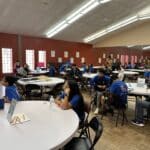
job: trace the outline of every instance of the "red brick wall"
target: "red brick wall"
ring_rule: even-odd
[[[150,57],[150,52],[141,52],[143,51],[133,49],[133,50],[123,47],[94,48],[92,48],[92,45],[88,44],[79,43],[73,42],[69,42],[65,41],[55,40],[43,38],[37,38],[33,37],[21,36],[22,54],[22,62],[25,63],[25,50],[28,49],[34,49],[36,52],[36,65],[38,61],[38,50],[46,50],[47,52],[47,63],[48,61],[52,62],[57,63],[57,59],[58,57],[62,57],[64,62],[65,61],[69,60],[69,58],[64,58],[64,51],[68,51],[69,53],[69,57],[74,57],[74,60],[77,65],[80,65],[81,63],[81,57],[85,57],[85,60],[87,64],[90,64],[91,63],[95,65],[98,65],[98,58],[101,57],[102,59],[102,63],[104,63],[103,54],[104,52],[108,57],[111,53],[116,58],[118,53],[120,55],[122,54],[131,56],[132,55],[137,55],[139,59],[142,55]],[[19,52],[18,45],[18,35],[6,34],[0,33],[0,50],[2,47],[7,48],[12,48],[13,50],[13,62],[15,62],[18,58],[19,60],[18,50]],[[55,58],[51,58],[50,53],[51,50],[55,50],[56,54],[56,56]],[[80,58],[76,58],[75,55],[76,55],[76,51],[79,51],[80,53]],[[2,67],[0,67],[0,77],[2,74]],[[1,50],[0,52],[0,66],[1,64]]]
[[[0,49],[5,48],[12,48],[13,50],[13,62],[15,62],[18,58],[18,48],[17,39],[17,35],[7,34],[0,33]],[[0,76],[2,76],[2,59],[1,56],[2,58],[1,50],[0,51]]]

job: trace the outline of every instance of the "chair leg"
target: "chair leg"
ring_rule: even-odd
[[[125,115],[124,110],[122,110],[122,125],[121,123],[122,127],[124,125]]]
[[[120,114],[120,110],[119,108],[116,120],[116,127],[117,127]]]

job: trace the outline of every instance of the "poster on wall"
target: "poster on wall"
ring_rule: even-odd
[[[98,58],[98,63],[102,64],[101,63],[101,58]]]
[[[106,54],[104,52],[103,54],[103,58],[105,59],[106,58]]]
[[[51,50],[51,57],[55,57],[55,50]]]
[[[70,59],[70,63],[74,64],[72,63],[74,63],[74,58],[72,56]]]
[[[77,51],[76,54],[76,58],[79,58],[80,56],[80,52]]]
[[[121,58],[120,57],[118,53],[117,55],[117,59]]]
[[[58,57],[58,63],[62,63],[62,57]]]
[[[68,58],[68,51],[64,51],[64,58]]]
[[[85,58],[83,56],[81,59],[81,63],[85,63]]]

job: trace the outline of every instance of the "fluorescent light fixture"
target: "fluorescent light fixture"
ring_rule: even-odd
[[[101,31],[92,35],[87,37],[87,38],[84,39],[84,43],[85,41],[86,43],[91,41],[95,39],[105,35],[106,33],[107,35],[107,31],[106,30],[102,30],[104,31]]]
[[[143,15],[139,16],[141,15],[137,16],[139,17],[139,21],[140,20],[150,19],[150,14],[145,14],[147,15]]]
[[[87,8],[85,9],[80,13],[85,14],[86,14],[90,11],[95,8],[99,5],[99,2],[98,1],[94,1],[96,2],[92,4]]]
[[[107,31],[110,32],[111,32],[118,29],[128,25],[138,20],[137,16],[132,16],[134,17],[131,17],[116,24],[112,26],[107,28]]]
[[[53,36],[62,30],[66,28],[66,27],[74,22],[86,14],[90,11],[97,7],[97,6],[108,2],[112,0],[91,0],[85,3],[78,9],[69,15],[68,17],[64,18],[64,19],[61,23],[57,24],[54,28],[52,28],[46,33],[47,37],[51,37]]]
[[[150,46],[147,46],[142,49],[145,50],[150,49]]]
[[[62,25],[59,29],[55,30],[47,35],[48,38],[49,36],[49,38],[53,36],[64,29],[69,25],[67,24],[63,24],[65,25]]]
[[[52,33],[53,32],[58,29],[65,24],[67,23],[64,21],[63,21],[58,24],[53,28],[49,31],[48,30],[47,35]]]
[[[104,4],[105,3],[112,1],[110,0],[101,0],[100,3]]]
[[[77,15],[73,17],[69,20],[67,22],[70,24],[74,22],[80,18],[83,14],[80,13],[78,14]]]

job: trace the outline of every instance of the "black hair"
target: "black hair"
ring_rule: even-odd
[[[17,78],[16,78],[12,76],[5,76],[4,78],[5,82],[8,82],[8,85],[11,86],[17,81]]]
[[[74,95],[79,95],[82,99],[83,101],[83,98],[78,85],[76,81],[72,80],[67,80],[67,82],[69,86],[70,90],[69,99],[70,101]]]
[[[105,74],[105,70],[103,69],[99,69],[98,72],[99,73]]]

